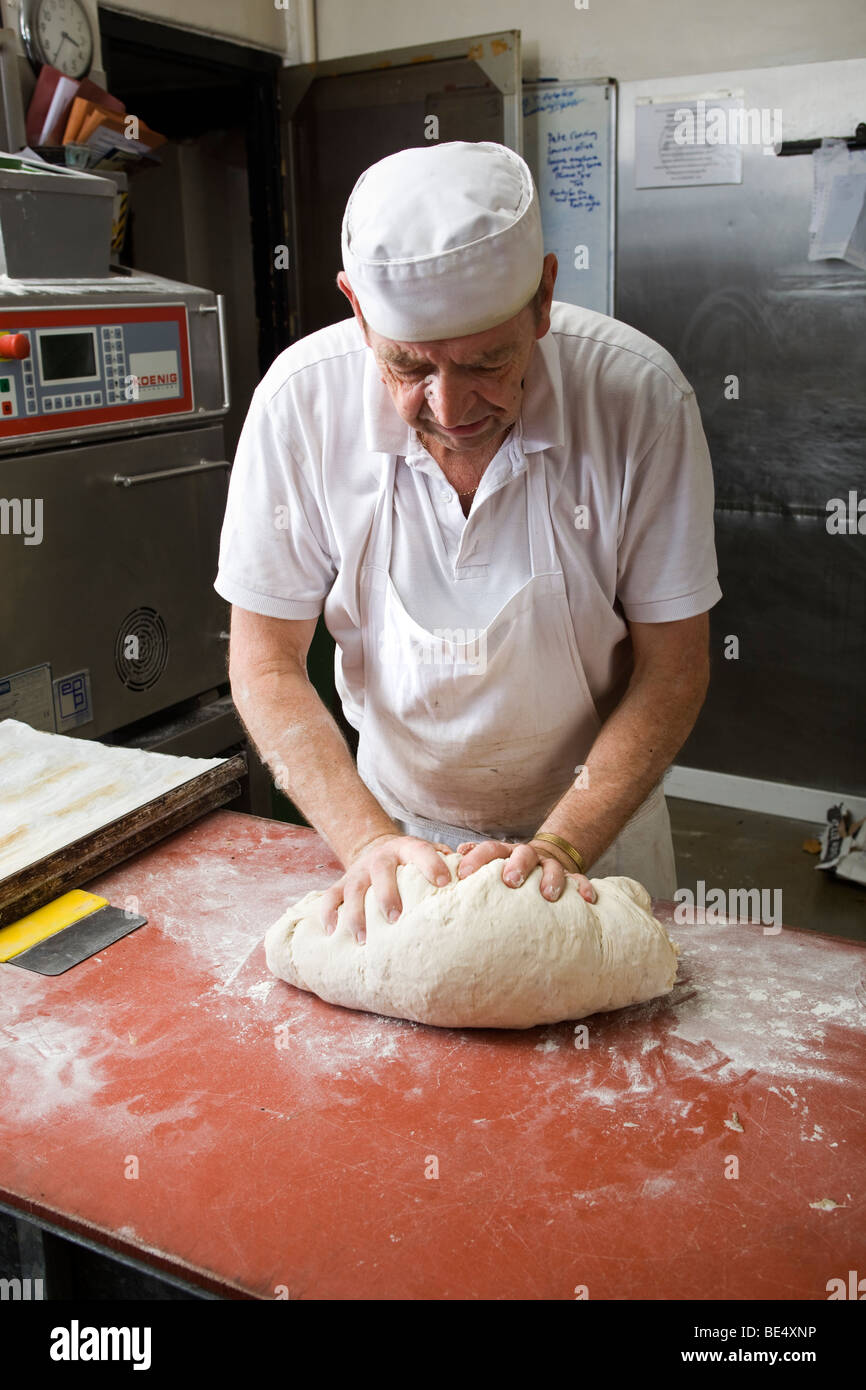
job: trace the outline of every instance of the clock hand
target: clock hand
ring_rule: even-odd
[[[81,49],[81,44],[69,35],[66,31],[62,31],[62,37],[70,42],[77,48]]]

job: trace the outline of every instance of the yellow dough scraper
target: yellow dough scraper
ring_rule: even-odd
[[[144,916],[111,906],[107,900],[83,890],[73,890],[0,930],[0,961],[45,975],[59,975],[112,944],[148,921]]]

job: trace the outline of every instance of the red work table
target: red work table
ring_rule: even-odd
[[[587,1036],[568,1023],[523,1032],[442,1030],[334,1008],[269,976],[262,935],[290,901],[333,880],[340,868],[311,830],[218,811],[88,885],[117,905],[142,911],[149,923],[57,979],[0,966],[0,1043],[4,1094],[0,1150],[0,1201],[17,1213],[225,1296],[273,1299],[827,1299],[827,1281],[863,1267],[866,1220],[862,1076],[866,954],[861,946],[788,929],[767,936],[760,925],[670,926],[682,949],[678,982],[666,998],[586,1021]],[[672,904],[657,913],[671,924]]]

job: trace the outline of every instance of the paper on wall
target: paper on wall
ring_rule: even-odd
[[[831,258],[844,259],[866,270],[866,150],[849,150],[845,139],[824,140],[812,155],[814,172],[812,214],[809,229],[810,238],[808,256],[809,261]]]
[[[743,110],[742,94],[728,92],[665,100],[639,99],[635,108],[635,163],[634,176],[636,188],[667,187],[738,183],[742,182],[742,151],[737,136],[741,129],[739,118],[731,120],[729,113]]]

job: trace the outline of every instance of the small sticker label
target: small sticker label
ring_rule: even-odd
[[[52,692],[51,669],[50,664],[43,664],[9,675],[0,677],[0,719],[14,719],[22,722],[37,730],[55,732],[55,719]]]
[[[180,375],[177,352],[168,350],[166,351],[129,353],[129,372],[131,380],[126,387],[132,399],[145,400],[178,397],[181,393]]]
[[[57,730],[61,732],[92,721],[93,717],[91,706],[90,679],[88,669],[56,679],[53,683]]]

